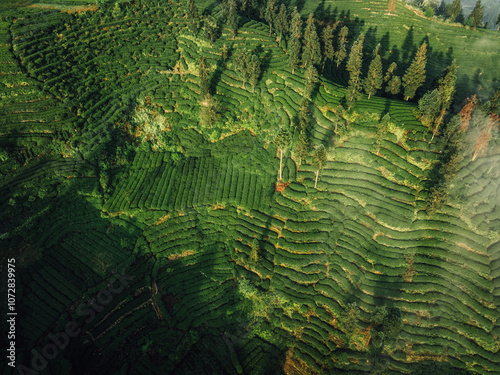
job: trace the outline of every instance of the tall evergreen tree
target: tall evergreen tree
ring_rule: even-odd
[[[322,68],[322,71],[324,71],[325,63],[326,63],[328,59],[330,63],[332,62],[335,56],[335,50],[333,44],[333,34],[334,28],[330,25],[327,26],[327,27],[323,29],[322,38],[323,39],[324,53]]]
[[[290,27],[289,29],[290,33],[290,37],[291,39],[294,35],[298,38],[302,37],[301,36],[302,30],[302,20],[296,6],[294,9],[292,13]]]
[[[390,94],[395,95],[399,94],[401,85],[401,81],[400,77],[396,76],[395,72],[397,68],[397,63],[393,62],[388,69],[388,70],[383,80],[387,83],[385,91],[388,93],[392,93]]]
[[[370,99],[371,95],[375,95],[378,90],[382,87],[383,76],[382,69],[382,64],[380,54],[379,56],[378,52],[370,64],[368,74],[364,81],[364,88],[367,95],[368,93],[368,99]]]
[[[276,7],[275,0],[268,0],[267,3],[265,14],[265,19],[267,23],[268,21],[269,27],[269,36],[271,36],[272,26],[274,19],[275,21],[276,15]]]
[[[311,13],[306,23],[306,27],[304,35],[303,43],[303,47],[302,62],[305,67],[309,66],[310,64],[315,65],[319,64],[321,61],[321,51],[320,44],[316,29],[315,22],[313,17],[313,13]]]
[[[320,170],[323,168],[327,160],[326,151],[326,150],[323,144],[318,145],[316,148],[313,156],[313,160],[312,164],[316,171],[315,185],[314,188],[317,188],[317,183],[319,175]]]
[[[217,102],[216,98],[209,94],[207,94],[204,99],[200,104],[200,119],[203,124],[208,125],[212,127],[213,123],[220,117],[218,100]]]
[[[354,104],[359,98],[362,87],[361,72],[363,55],[362,53],[364,36],[365,35],[361,34],[352,46],[347,65],[347,69],[349,72],[350,77],[348,82],[347,97],[348,111]]]
[[[304,96],[309,99],[311,98],[311,95],[315,85],[318,81],[318,75],[317,71],[314,67],[313,65],[309,65],[306,69],[305,76],[306,81],[305,90],[305,94]]]
[[[252,88],[252,93],[256,92],[255,91],[255,87],[258,81],[260,74],[261,70],[260,66],[260,62],[259,58],[255,55],[252,55],[249,62],[248,66],[249,74],[249,83],[251,84]]]
[[[292,74],[294,74],[295,69],[298,68],[300,62],[300,58],[301,44],[299,38],[294,34],[293,33],[292,36],[288,46],[289,64],[289,65],[292,70]]]
[[[275,144],[276,144],[278,148],[278,152],[280,153],[280,158],[279,177],[279,181],[282,181],[282,164],[283,154],[289,145],[290,141],[290,134],[287,128],[282,127],[279,132],[276,138],[275,139]]]
[[[198,67],[198,72],[200,88],[200,93],[202,100],[208,93],[209,95],[209,83],[208,79],[209,75],[209,71],[208,66],[207,66],[205,57],[202,55],[200,55]]]
[[[347,52],[347,39],[349,30],[348,30],[347,26],[344,26],[340,31],[338,41],[338,47],[335,53],[335,57],[337,69],[344,60],[346,56]]]
[[[190,26],[193,33],[196,37],[197,32],[198,20],[198,10],[194,0],[188,0],[187,4],[186,13],[187,18],[190,20]]]
[[[451,105],[454,95],[456,91],[457,69],[458,68],[454,60],[451,65],[447,67],[443,76],[439,80],[437,89],[439,93],[438,110],[438,114],[434,122],[433,135],[431,139],[431,143],[436,134],[438,133],[438,129],[441,124],[444,117],[447,111]]]
[[[456,21],[462,12],[462,7],[461,0],[454,0],[451,4],[450,8],[449,9],[449,17],[452,22]]]
[[[403,83],[405,100],[412,99],[415,95],[417,90],[422,86],[425,81],[426,76],[425,75],[426,71],[425,70],[427,59],[427,44],[423,43],[417,52],[414,61],[413,61],[403,77]]]
[[[237,0],[231,0],[230,3],[228,19],[228,26],[232,35],[234,41],[237,32],[238,26],[238,19],[237,4]]]
[[[300,55],[301,47],[300,38],[302,31],[302,21],[299,13],[298,12],[297,7],[295,7],[292,14],[292,18],[289,29],[290,35],[290,40],[288,46],[289,65],[292,70],[293,75],[295,70],[299,65],[300,61]]]
[[[302,100],[300,108],[298,114],[298,119],[299,133],[301,134],[305,134],[310,124],[311,120],[310,115],[311,113],[307,100]]]
[[[471,20],[473,28],[482,27],[483,25],[484,11],[484,7],[481,3],[481,0],[477,0],[476,4],[471,13],[468,18]]]
[[[296,159],[298,159],[297,171],[300,167],[302,162],[307,156],[309,152],[309,144],[306,136],[303,132],[302,134],[300,134],[295,145],[294,151]]]
[[[279,46],[281,47],[282,38],[285,33],[288,32],[288,18],[285,4],[282,3],[279,8],[279,12],[275,18],[275,28],[278,32],[278,38]]]

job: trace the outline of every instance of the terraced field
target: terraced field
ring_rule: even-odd
[[[263,23],[241,17],[235,39],[224,26],[216,43],[192,35],[180,3],[144,2],[78,14],[30,10],[14,20],[2,20],[2,58],[1,147],[7,151],[1,165],[0,196],[2,258],[16,258],[18,317],[17,364],[33,368],[33,349],[43,354],[53,333],[62,332],[70,321],[82,330],[41,369],[46,373],[247,374],[418,373],[429,366],[459,373],[500,374],[499,308],[500,300],[500,155],[496,138],[486,153],[472,161],[469,154],[461,160],[446,204],[431,215],[426,206],[432,172],[445,147],[414,117],[414,104],[378,97],[362,98],[335,131],[335,117],[345,94],[343,75],[333,71],[321,78],[311,104],[311,124],[305,132],[312,147],[322,144],[327,148],[327,159],[315,187],[316,170],[311,155],[299,166],[295,154],[286,149],[283,160],[283,186],[276,186],[280,157],[274,140],[277,127],[293,127],[301,106],[305,84],[303,68],[291,75],[286,54]],[[214,97],[219,102],[219,118],[211,125],[199,123],[200,93],[198,66],[200,54],[206,58]],[[239,48],[251,51],[261,58],[262,73],[254,92],[235,66],[234,55]],[[152,118],[166,127],[154,133],[136,119]],[[360,3],[352,3],[351,19],[362,16]],[[229,59],[223,62],[222,46],[230,47]],[[398,3],[398,18],[408,10]],[[348,2],[336,1],[340,11]],[[376,0],[372,12],[383,6]],[[31,35],[37,24],[41,32]]]

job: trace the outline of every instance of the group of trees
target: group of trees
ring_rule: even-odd
[[[454,180],[461,163],[465,159],[473,161],[487,153],[494,134],[498,134],[500,126],[500,118],[498,112],[500,108],[500,88],[487,102],[483,103],[474,95],[465,101],[460,112],[451,118],[444,131],[445,147],[439,162],[435,168],[427,200],[427,213],[431,214],[437,211],[446,201],[449,195],[453,194],[460,202],[461,195],[467,195],[459,190],[450,188],[456,184]],[[448,95],[451,90],[450,80],[453,80],[453,66],[450,66],[440,81],[438,89]]]
[[[384,78],[382,63],[379,53],[379,44],[374,51],[374,56],[370,64],[366,78],[361,78],[363,61],[363,45],[364,37],[362,33],[352,46],[347,63],[347,70],[349,73],[349,79],[346,97],[346,102],[349,110],[360,97],[363,88],[369,99],[380,90],[384,81],[387,83],[385,92],[395,95],[399,94],[402,85],[405,100],[409,100],[415,97],[417,91],[424,83],[426,78],[427,48],[426,43],[423,43],[417,52],[414,59],[406,71],[402,79],[396,75],[397,64],[394,62],[390,65]]]
[[[463,13],[463,8],[461,0],[454,0],[448,3],[443,0],[415,0],[413,4],[424,10],[427,17],[437,16],[452,22],[457,22],[474,28],[487,27],[487,24],[484,23],[485,13],[484,6],[480,0],[477,0],[473,9],[466,19]],[[498,24],[500,30],[500,13],[496,20],[496,24]]]
[[[234,60],[235,68],[241,72],[242,80],[242,88],[245,89],[245,83],[249,82],[252,87],[252,93],[256,92],[255,91],[255,87],[257,83],[261,73],[261,66],[259,57],[257,55],[249,53],[244,49],[238,49],[234,56]]]
[[[307,101],[303,100],[296,121],[296,125],[294,129],[290,129],[286,127],[281,127],[275,139],[275,143],[277,147],[280,159],[279,173],[279,177],[278,181],[282,181],[282,175],[283,157],[287,150],[292,149],[297,167],[299,170],[302,163],[307,157],[312,156],[312,164],[315,169],[315,183],[314,188],[317,188],[317,184],[320,170],[323,168],[327,160],[327,154],[325,146],[321,143],[312,149],[306,134],[311,122],[310,112]]]

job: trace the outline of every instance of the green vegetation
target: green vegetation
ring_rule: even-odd
[[[3,266],[10,257],[16,259],[17,365],[33,369],[33,351],[46,355],[52,336],[73,322],[82,330],[37,373],[146,374],[427,374],[432,373],[491,374],[500,372],[500,173],[500,90],[495,86],[498,36],[493,30],[466,28],[436,17],[452,8],[436,5],[432,18],[401,1],[350,2],[196,1],[141,1],[99,2],[97,7],[71,12],[12,3],[0,9],[0,230]],[[464,77],[475,80],[476,69],[481,69],[478,92],[469,89]],[[57,0],[54,5],[81,5],[79,0]],[[124,287],[108,295],[119,279]]]

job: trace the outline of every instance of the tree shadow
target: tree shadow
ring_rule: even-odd
[[[417,50],[417,47],[415,47],[414,40],[414,26],[412,25],[409,29],[405,38],[401,46],[401,63],[406,66],[409,66]]]

